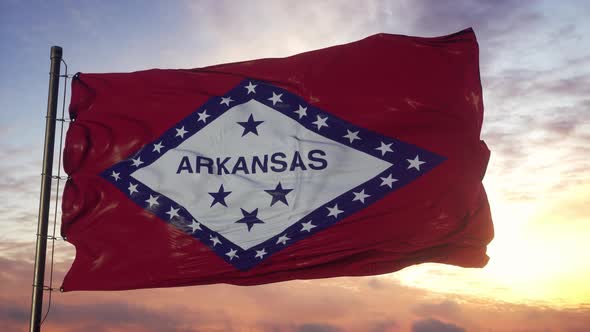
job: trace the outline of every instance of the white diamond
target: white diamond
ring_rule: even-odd
[[[325,125],[318,133],[314,124],[308,129],[293,118],[285,115],[255,100],[238,105],[233,105],[214,121],[208,123],[173,149],[168,150],[152,163],[133,172],[131,176],[161,195],[169,198],[185,209],[201,224],[244,250],[254,247],[267,240],[284,234],[287,228],[297,223],[309,221],[303,217],[320,208],[327,214],[326,203],[377,176],[393,164],[318,134],[326,131]],[[243,127],[236,124],[244,119],[244,114],[253,116],[256,121],[264,121],[265,131],[259,130],[259,135],[249,134],[242,137]],[[275,188],[280,181],[282,188],[294,189],[287,197],[289,204],[275,204],[271,207],[272,198],[265,190]],[[217,174],[224,169],[216,166],[216,158],[232,158],[224,165],[230,172],[240,156],[244,159],[249,172],[238,171],[234,174]],[[220,204],[211,205],[214,199],[208,192],[216,192],[221,184],[231,193],[226,197],[227,207]],[[264,223],[254,223],[249,231],[246,223],[235,223],[244,218],[241,208],[248,212],[258,209],[256,217]],[[272,155],[280,152],[284,157],[275,154],[275,159],[282,159],[289,165],[283,171],[275,172],[269,166],[280,167],[272,162]],[[262,172],[260,167],[252,173],[252,166],[254,155],[262,162],[266,154],[268,172]],[[289,170],[297,150],[306,170],[299,167]],[[320,170],[314,169],[323,166],[320,162],[313,162],[309,157],[310,151],[316,151],[312,157],[324,159],[327,165]],[[190,165],[191,171],[178,171],[184,157]],[[209,158],[214,165],[209,166],[203,158],[198,166],[196,160],[197,156]],[[318,186],[318,177],[330,179]],[[298,232],[304,225],[296,227]],[[218,134],[223,132],[223,140]]]

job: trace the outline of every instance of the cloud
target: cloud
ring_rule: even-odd
[[[414,288],[402,286],[389,276],[368,278],[339,278],[309,281],[295,281],[252,287],[221,285],[112,292],[88,292],[54,293],[51,312],[45,326],[48,330],[79,331],[88,328],[97,331],[262,331],[292,332],[313,331],[368,331],[373,332],[412,331],[438,331],[432,328],[442,328],[444,332],[475,331],[482,330],[482,326],[498,332],[512,332],[518,328],[534,330],[543,327],[562,330],[579,329],[590,325],[590,307],[563,309],[520,305],[467,297],[446,298],[441,295]],[[23,261],[0,258],[0,324],[4,331],[21,331],[27,326],[30,300],[27,294],[31,292],[32,264]],[[60,281],[68,265],[61,263],[55,266],[55,278]],[[449,324],[449,320],[460,326]]]
[[[389,319],[372,321],[368,321],[360,323],[356,323],[342,322],[341,318],[339,323],[326,323],[320,322],[298,323],[265,322],[257,325],[257,330],[268,332],[339,332],[356,331],[379,332],[387,332],[398,331],[399,324],[395,320]]]
[[[72,331],[78,330],[78,326],[83,326],[89,323],[95,327],[102,326],[106,331],[106,327],[113,328],[133,328],[140,327],[146,331],[177,331],[186,330],[187,320],[199,327],[198,321],[201,318],[199,312],[192,312],[190,318],[186,316],[186,309],[180,306],[166,310],[156,309],[158,310],[150,309],[130,302],[124,302],[108,301],[110,302],[79,304],[67,304],[57,303],[52,309],[49,317],[48,324],[62,326],[70,326]]]
[[[8,332],[12,332],[23,331],[28,325],[23,324],[28,321],[29,316],[29,312],[23,307],[16,307],[12,305],[7,305],[1,302],[5,299],[0,298],[0,321],[3,331]]]
[[[451,299],[446,299],[439,303],[424,303],[414,307],[412,311],[418,316],[427,317],[434,316],[442,318],[456,318],[461,315],[461,310],[459,305]]]
[[[528,33],[535,33],[543,23],[542,14],[537,7],[538,1],[497,1],[492,4],[486,1],[462,0],[450,4],[432,0],[417,2],[408,0],[396,1],[373,0],[360,3],[353,1],[299,1],[294,3],[268,2],[261,6],[223,1],[208,3],[187,2],[187,7],[197,30],[205,32],[197,36],[184,36],[187,55],[171,54],[163,50],[162,60],[172,59],[188,64],[191,58],[194,64],[196,54],[199,63],[210,64],[231,61],[238,61],[262,57],[286,56],[314,49],[357,40],[379,32],[414,35],[435,36],[452,33],[472,26],[486,47],[482,47],[482,63],[487,64],[496,61],[495,54],[518,38],[525,40]],[[193,44],[207,47],[208,53],[190,51]]]
[[[394,320],[384,320],[382,321],[377,321],[368,325],[366,329],[366,331],[371,332],[386,332],[397,331],[399,326],[399,324]]]
[[[465,329],[453,324],[444,322],[430,318],[432,319],[427,319],[415,321],[412,326],[412,332],[465,332]]]
[[[566,192],[573,187],[590,180],[587,176],[590,166],[584,157],[583,151],[590,143],[590,137],[586,134],[590,125],[590,104],[588,86],[590,86],[590,73],[564,78],[560,71],[568,72],[566,68],[544,71],[521,71],[509,72],[487,79],[490,87],[487,91],[491,101],[487,106],[486,124],[482,135],[492,152],[491,164],[488,168],[487,177],[490,183],[494,182],[499,192],[503,194],[508,201],[519,202],[538,203],[541,198],[538,193],[544,193],[552,196]],[[566,189],[555,192],[555,188]],[[539,177],[545,180],[538,181]]]
[[[19,307],[9,304],[10,300],[8,299],[0,298],[0,322],[5,322],[11,324],[18,322],[22,322],[26,321],[29,317],[29,311],[23,307]]]
[[[178,324],[183,324],[181,320],[170,312],[154,311],[124,302],[103,302],[105,303],[67,305],[58,303],[53,306],[45,324],[52,326],[59,326],[65,328],[69,331],[81,330],[79,326],[92,326],[94,331],[107,330],[110,328],[119,328],[127,326],[142,326],[144,331],[176,331],[181,328]],[[9,323],[10,324],[21,323],[28,320],[29,316],[29,312],[26,308],[14,306],[6,299],[0,300],[0,321]]]
[[[509,31],[517,30],[540,21],[541,15],[535,10],[535,6],[540,1],[533,1],[525,2],[509,0],[496,1],[492,4],[484,0],[468,0],[456,1],[451,4],[443,4],[441,1],[431,0],[413,4],[414,13],[416,14],[415,25],[427,31],[435,32],[443,27],[458,29],[457,24],[477,26],[481,34],[488,36],[501,37]],[[505,24],[493,24],[501,19]]]
[[[341,329],[331,325],[325,324],[311,323],[307,323],[309,324],[304,324],[302,325],[297,328],[297,332],[338,332],[342,331]]]

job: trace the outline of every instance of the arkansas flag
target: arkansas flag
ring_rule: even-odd
[[[482,183],[490,152],[480,138],[483,106],[478,64],[478,44],[471,28],[446,37],[422,38],[379,33],[359,41],[282,58],[264,59],[186,70],[149,70],[131,73],[77,74],[72,84],[71,122],[66,139],[64,164],[69,177],[63,196],[62,236],[76,247],[76,257],[63,283],[63,290],[112,290],[222,283],[253,285],[287,280],[382,274],[423,262],[436,262],[477,268],[487,264],[486,247],[493,235],[490,211]]]

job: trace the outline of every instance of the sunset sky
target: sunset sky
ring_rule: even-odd
[[[485,111],[482,135],[492,153],[485,180],[495,226],[495,238],[487,250],[491,260],[484,269],[470,269],[434,264],[417,265],[392,274],[371,277],[297,281],[250,287],[220,285],[118,292],[75,292],[53,295],[52,307],[44,331],[384,331],[441,332],[484,331],[556,331],[577,332],[590,331],[590,92],[590,1],[510,1],[506,0],[416,1],[411,0],[371,1],[38,1],[0,0],[0,226],[0,332],[22,331],[28,326],[48,79],[50,45],[61,45],[71,74],[78,72],[126,72],[152,68],[190,68],[265,57],[282,57],[328,46],[351,42],[379,32],[419,36],[440,36],[472,26],[478,38]],[[58,287],[75,254],[72,245],[57,241],[54,286]]]

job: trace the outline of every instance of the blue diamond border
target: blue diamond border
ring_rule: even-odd
[[[240,270],[249,270],[285,248],[320,231],[329,227],[376,202],[390,193],[408,184],[442,163],[446,158],[413,145],[354,125],[314,106],[295,94],[264,81],[249,79],[245,79],[224,95],[212,97],[192,113],[165,132],[157,139],[141,148],[132,156],[115,164],[101,173],[100,176],[115,186],[137,205],[202,242],[228,263]],[[221,235],[200,223],[183,207],[173,200],[155,191],[131,176],[133,172],[150,165],[169,150],[173,149],[217,119],[230,109],[251,100],[255,100],[294,120],[307,129],[346,146],[393,164],[392,166],[373,178],[344,193],[321,206],[277,235],[247,250],[243,249]],[[423,163],[419,170],[408,167],[408,159],[414,159],[417,155]],[[362,191],[370,195],[364,202],[351,200],[356,196],[352,193]],[[318,117],[327,118],[328,127],[317,128],[313,123]],[[380,142],[390,144],[393,151],[384,154],[375,148],[382,146]],[[343,212],[336,217],[330,216],[328,208],[337,205]],[[357,133],[361,140],[350,141],[345,136],[348,130]],[[384,185],[381,179],[390,175],[396,179],[392,186]],[[206,110],[209,116],[205,124],[198,120],[198,113]],[[158,196],[158,206],[151,207],[146,201],[151,196]],[[314,226],[309,232],[302,229],[302,223],[311,221]],[[307,108],[307,115],[300,118],[296,111],[301,107]],[[178,209],[178,216],[170,219],[168,213],[171,208]],[[273,103],[270,99],[274,95],[281,95],[282,102]],[[183,138],[179,137],[176,130],[182,128],[187,131]],[[254,93],[250,92],[245,86],[249,84],[256,85]],[[152,146],[160,142],[163,146],[158,153]],[[137,192],[130,193],[129,185],[136,185]],[[135,167],[133,159],[142,161],[141,165]],[[229,97],[233,100],[228,104],[220,102]],[[195,221],[200,227],[193,232]],[[113,177],[113,173],[118,173],[118,178]],[[288,240],[280,242],[286,236]],[[236,255],[227,255],[232,251]]]

